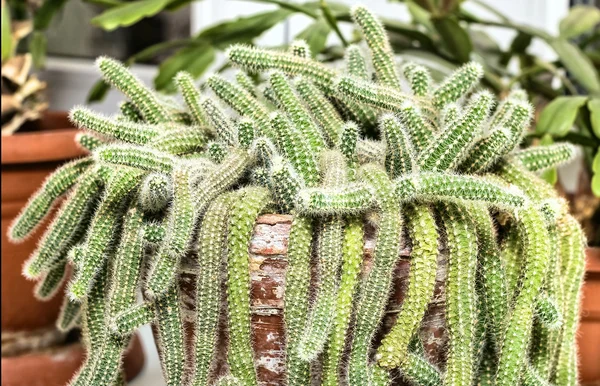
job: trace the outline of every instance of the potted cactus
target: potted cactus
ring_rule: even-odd
[[[439,384],[574,385],[578,383],[575,339],[584,262],[585,239],[563,200],[535,173],[571,159],[574,149],[566,143],[517,151],[533,111],[519,89],[497,104],[492,94],[477,87],[483,71],[477,63],[467,63],[439,85],[433,84],[426,68],[408,62],[398,71],[383,27],[368,9],[358,6],[351,12],[368,45],[374,78],[362,49],[353,45],[346,50],[346,69],[332,69],[311,58],[306,43],[298,40],[287,53],[234,45],[227,54],[232,63],[252,72],[268,72],[268,86],[258,89],[244,71],[237,74],[235,83],[215,74],[206,81],[212,95],[203,95],[186,72],[175,78],[186,106],[167,105],[117,61],[102,57],[97,62],[104,79],[126,95],[121,115],[114,120],[80,107],[72,110],[71,120],[83,130],[76,141],[93,154],[57,169],[10,227],[10,239],[21,240],[37,227],[58,197],[67,196],[22,272],[48,291],[56,290],[69,263],[74,269],[59,322],[67,328],[81,325],[88,359],[71,381],[71,385],[111,385],[117,382],[124,350],[137,327],[152,323],[167,385],[338,385]]]

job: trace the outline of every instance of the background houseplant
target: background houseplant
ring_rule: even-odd
[[[532,112],[521,91],[514,91],[486,122],[495,97],[485,90],[470,94],[484,72],[478,64],[467,64],[440,86],[433,86],[426,68],[410,63],[402,69],[412,89],[402,92],[386,33],[370,11],[358,6],[352,12],[371,50],[377,81],[372,83],[359,47],[348,48],[346,72],[338,72],[310,59],[307,43],[295,43],[290,54],[235,46],[228,53],[233,62],[256,71],[276,69],[298,76],[293,83],[281,71],[270,74],[268,87],[261,94],[244,73],[237,74],[238,86],[215,75],[206,83],[218,97],[244,117],[233,121],[212,98],[204,98],[185,72],[176,77],[188,109],[163,103],[120,64],[104,57],[97,62],[105,78],[132,99],[122,105],[122,116],[114,121],[80,108],[73,110],[72,120],[97,135],[83,133],[77,141],[95,154],[64,166],[51,177],[10,229],[13,240],[25,237],[49,211],[55,198],[75,187],[24,269],[25,276],[42,279],[41,289],[56,290],[69,260],[76,267],[61,321],[74,326],[79,311],[90,356],[72,384],[112,384],[117,377],[122,351],[136,327],[153,321],[167,383],[179,386],[184,380],[203,385],[216,375],[224,375],[221,384],[257,384],[251,339],[249,245],[257,214],[275,210],[294,214],[289,246],[284,309],[288,358],[286,372],[290,384],[307,384],[310,363],[327,347],[324,377],[336,385],[347,333],[350,342],[349,375],[352,384],[389,384],[389,368],[399,368],[403,376],[423,384],[488,382],[490,376],[502,385],[551,379],[562,385],[577,383],[574,337],[577,325],[579,290],[582,275],[584,239],[580,229],[552,188],[526,169],[540,170],[569,159],[574,154],[571,145],[559,145],[512,152],[521,140]],[[439,246],[447,259],[448,273],[444,290],[450,351],[443,374],[425,358],[419,340],[413,338],[434,290]],[[370,362],[371,341],[384,312],[403,233],[403,212],[411,251],[411,280],[399,317]],[[196,249],[201,270],[197,270],[196,325],[194,370],[186,371],[179,277],[182,260]],[[223,250],[226,246],[228,353],[229,375],[211,373],[218,328]],[[363,214],[377,227],[373,266],[360,281]],[[311,239],[315,233],[319,274],[313,306],[309,306]],[[136,304],[138,287],[144,290],[146,301]],[[355,318],[349,331],[353,296],[356,300]],[[482,123],[489,123],[489,134],[481,137]],[[358,123],[344,121],[346,114]]]

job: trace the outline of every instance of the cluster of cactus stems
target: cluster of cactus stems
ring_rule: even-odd
[[[109,118],[77,106],[70,117],[83,131],[76,139],[91,155],[64,165],[48,178],[10,228],[11,240],[21,241],[34,231],[60,196],[67,196],[22,272],[29,278],[40,280],[35,292],[40,299],[51,298],[72,270],[58,325],[62,331],[81,326],[88,357],[70,385],[115,385],[123,382],[120,361],[133,333],[143,324],[154,324],[167,385],[259,385],[252,345],[250,295],[249,246],[256,218],[265,211],[292,214],[284,300],[286,385],[310,385],[312,362],[322,361],[321,383],[325,385],[389,385],[398,373],[415,385],[577,385],[577,356],[574,339],[577,326],[585,241],[578,226],[552,188],[534,173],[572,159],[573,147],[563,144],[519,150],[533,110],[519,89],[497,104],[493,95],[477,87],[484,71],[478,63],[468,63],[437,85],[424,67],[413,63],[397,64],[380,21],[366,8],[358,5],[351,12],[371,54],[367,57],[359,46],[347,47],[346,66],[334,70],[312,58],[305,42],[294,42],[287,53],[236,45],[228,51],[230,61],[241,68],[233,82],[215,74],[207,79],[207,92],[201,92],[189,74],[181,73],[175,78],[185,105],[166,103],[115,60],[102,57],[96,62],[105,79],[128,98],[117,117]],[[431,363],[418,334],[434,292],[440,253],[448,258],[444,290],[448,344],[444,363]],[[185,348],[181,297],[178,277],[185,257],[198,259],[195,333],[192,351]],[[402,245],[410,247],[408,287],[395,323],[379,344],[374,341],[385,313]],[[228,373],[216,380],[215,359],[220,314],[226,313],[228,337]],[[369,269],[363,267],[364,224],[373,222],[376,230],[374,257]],[[266,87],[257,87],[245,71],[266,74]]]

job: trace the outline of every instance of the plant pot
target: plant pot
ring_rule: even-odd
[[[283,311],[283,300],[286,266],[286,254],[292,217],[287,215],[262,215],[256,222],[250,247],[251,311],[252,340],[259,381],[262,386],[272,386],[285,384],[285,359]],[[447,338],[445,326],[444,285],[447,254],[442,250],[438,257],[438,272],[435,295],[430,304],[421,327],[420,333],[429,361],[441,365],[445,356]],[[197,273],[201,268],[197,266],[195,256],[191,256],[185,262],[179,279],[184,301],[183,310],[184,318],[187,322],[185,339],[189,355],[193,347],[195,311],[195,285]],[[399,306],[403,300],[409,272],[409,250],[403,249],[396,270],[392,293],[387,313],[378,336],[379,340],[394,324]],[[224,333],[218,341],[214,375],[215,379],[227,373],[226,355],[227,339]],[[367,229],[364,250],[365,261],[363,274],[370,270],[373,255],[374,239],[372,230]],[[225,312],[221,312],[222,317],[220,331],[224,331],[226,325]],[[395,385],[405,385],[398,376]],[[221,309],[226,310],[226,302]]]
[[[590,247],[586,249],[586,273],[582,291],[582,295],[581,320],[577,338],[578,338],[580,369],[580,379],[583,384],[600,385],[600,299],[597,294],[600,294],[600,248],[596,247]]]
[[[2,177],[2,222],[1,226],[2,240],[1,258],[2,262],[2,310],[1,325],[2,333],[9,332],[34,331],[53,328],[63,298],[59,295],[47,302],[41,302],[34,297],[33,290],[35,283],[24,278],[21,273],[23,264],[35,248],[47,221],[28,239],[18,244],[11,243],[7,237],[7,230],[13,220],[32,194],[39,188],[46,177],[62,163],[84,154],[76,145],[74,138],[77,130],[72,127],[65,112],[47,112],[42,120],[33,123],[23,131],[2,139]]]
[[[2,358],[2,386],[62,386],[67,384],[83,362],[85,358],[85,353],[81,343],[76,342],[71,344],[35,351],[19,356]],[[123,368],[128,381],[133,379],[142,369],[144,365],[144,356],[142,346],[137,335],[135,335],[125,355]]]
[[[2,166],[2,222],[1,226],[2,240],[1,260],[2,268],[2,313],[1,320],[2,342],[2,386],[32,385],[57,386],[66,384],[84,360],[84,353],[80,343],[54,328],[63,298],[64,288],[50,301],[42,302],[33,297],[35,282],[25,279],[21,273],[24,262],[34,250],[43,231],[52,218],[52,214],[27,240],[18,244],[11,243],[7,237],[8,227],[34,192],[39,188],[47,176],[63,163],[83,155],[84,151],[75,144],[75,136],[78,131],[70,123],[66,112],[46,112],[42,120],[28,123],[15,135],[3,137],[1,158]],[[144,355],[137,337],[127,360],[130,378],[138,374],[144,362]]]

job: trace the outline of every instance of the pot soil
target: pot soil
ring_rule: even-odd
[[[8,227],[32,194],[39,188],[47,176],[63,163],[86,154],[76,145],[75,136],[78,131],[70,123],[66,112],[46,112],[42,120],[28,123],[16,134],[3,137],[1,158],[2,166],[1,178],[2,218],[1,223],[2,243],[1,256],[2,272],[1,297],[2,365],[2,386],[33,385],[55,386],[63,385],[69,380],[83,361],[83,350],[77,340],[57,330],[55,324],[63,298],[64,287],[53,298],[45,303],[34,298],[35,282],[25,279],[21,274],[23,264],[34,250],[45,226],[50,222],[52,215],[24,242],[15,245],[7,239]],[[133,377],[140,371],[144,361],[144,354],[136,338],[129,356],[129,376]]]

